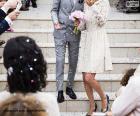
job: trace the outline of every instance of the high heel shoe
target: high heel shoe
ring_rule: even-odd
[[[106,112],[109,110],[109,104],[110,104],[109,100],[109,96],[107,94],[106,97],[106,103],[107,101],[106,108],[105,109],[101,109],[101,112],[105,113]]]
[[[96,102],[94,102],[94,105],[95,109],[94,107],[94,112],[96,112],[98,107]],[[86,116],[92,116],[92,114],[88,114],[87,112]]]

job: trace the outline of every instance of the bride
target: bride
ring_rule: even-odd
[[[81,50],[81,54],[79,58],[79,71],[82,72],[83,76],[83,79],[86,92],[89,99],[90,104],[90,108],[86,116],[91,116],[95,109],[94,102],[93,90],[95,90],[99,95],[101,99],[101,102],[102,112],[106,112],[108,110],[109,98],[104,92],[101,87],[100,85],[95,78],[97,72],[98,73],[103,73],[103,72],[108,70],[112,70],[112,65],[110,51],[108,38],[106,33],[105,26],[107,20],[107,16],[110,8],[109,1],[107,0],[85,0],[85,10],[86,22],[85,20],[86,26],[86,36],[82,42]]]

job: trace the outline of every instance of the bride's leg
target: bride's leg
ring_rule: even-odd
[[[100,85],[95,78],[96,73],[91,73],[93,74],[89,73],[86,73],[85,75],[85,79],[84,77],[86,83],[91,87],[94,89],[95,89],[95,90],[99,95],[102,101],[102,109],[105,109],[106,107],[106,103],[107,105],[106,101],[105,97],[106,99],[106,97]]]
[[[105,109],[107,104],[106,98],[106,94],[105,96],[104,92],[101,87],[97,80],[95,79],[95,75],[97,74],[93,73],[92,72],[93,81],[94,85],[93,83],[92,85],[95,90],[99,95],[101,99],[102,103],[102,109]]]
[[[86,76],[86,73],[83,73],[83,79],[84,85],[86,92],[87,95],[89,100],[90,108],[88,112],[88,114],[92,114],[94,110],[95,106],[94,108],[94,102],[93,89],[88,83],[87,84],[85,80]]]

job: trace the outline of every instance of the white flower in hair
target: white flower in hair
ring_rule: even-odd
[[[35,62],[38,60],[35,58],[34,61]]]
[[[10,67],[8,69],[8,74],[10,77],[13,72],[13,68],[11,67]]]
[[[30,71],[34,70],[32,69],[34,68],[30,67]]]
[[[24,56],[20,56],[20,59],[24,58],[22,57]]]
[[[28,39],[25,41],[29,43],[31,41]]]

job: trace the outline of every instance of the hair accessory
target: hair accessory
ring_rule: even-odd
[[[13,68],[11,67],[10,67],[8,69],[8,74],[10,77],[13,72]]]
[[[24,56],[20,56],[20,59],[24,58],[22,57]]]
[[[38,60],[35,58],[34,61],[35,62]]]
[[[34,70],[32,69],[34,68],[30,67],[30,71]]]
[[[31,41],[28,39],[25,41],[28,43]]]
[[[19,71],[22,73],[23,73],[23,70]]]
[[[31,83],[34,83],[34,80],[31,80]]]

